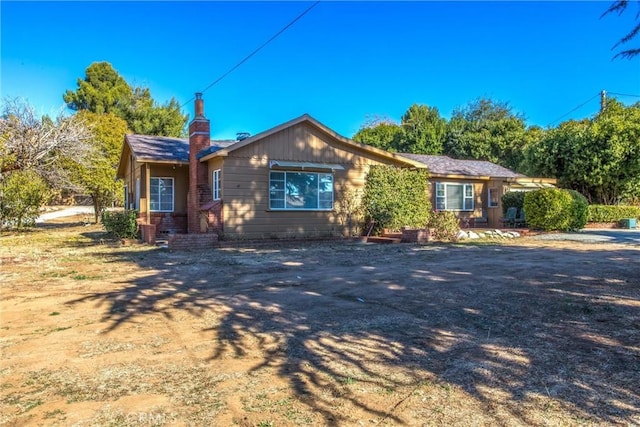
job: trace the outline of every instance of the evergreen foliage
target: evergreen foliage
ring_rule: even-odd
[[[587,221],[588,203],[585,197],[576,191],[553,188],[548,188],[525,193],[524,208],[527,215],[527,223],[531,228],[545,230],[557,230],[562,231],[577,230],[583,228]]]
[[[518,169],[523,160],[522,147],[526,139],[526,126],[523,117],[514,113],[509,103],[482,98],[470,103],[466,106],[455,110],[449,123],[444,148],[444,153],[454,158],[484,160],[492,162],[514,170]]]
[[[138,238],[137,211],[133,210],[115,211],[108,211],[104,210],[101,215],[101,221],[107,232],[112,235],[119,238]]]
[[[383,228],[398,230],[402,227],[422,228],[427,224],[431,213],[431,204],[429,199],[428,182],[428,174],[426,170],[413,170],[396,168],[391,166],[371,166],[366,179],[363,201],[366,222],[375,222],[374,230],[379,231]]]
[[[613,98],[607,102],[605,110],[593,118],[577,121],[573,120],[562,123],[556,128],[549,130],[539,143],[529,147],[527,156],[530,160],[532,172],[538,175],[557,177],[559,187],[574,189],[586,196],[590,203],[599,204],[616,204],[622,201],[637,202],[640,191],[640,102],[626,108]]]
[[[433,229],[435,239],[443,241],[453,241],[457,240],[457,236],[460,229],[459,220],[453,212],[449,211],[438,211],[433,214],[429,222],[429,227]]]
[[[89,161],[82,164],[74,163],[75,178],[79,186],[82,186],[91,197],[94,205],[95,219],[97,221],[100,213],[107,207],[123,200],[123,182],[116,179],[116,173],[125,134],[128,132],[127,123],[113,113],[99,114],[84,110],[79,112],[75,115],[85,123],[91,135],[95,149]],[[74,164],[73,159],[69,159],[69,163]]]
[[[510,191],[504,194],[501,198],[502,204],[503,216],[506,215],[507,210],[512,207],[516,207],[520,211],[524,206],[525,192]]]
[[[590,205],[588,211],[588,216],[587,218],[588,222],[617,222],[625,218],[635,218],[640,220],[640,206],[620,205]]]
[[[20,229],[24,226],[34,225],[35,221],[39,214],[39,210],[48,200],[50,194],[50,190],[45,181],[34,170],[16,170],[8,174],[4,180],[0,181],[0,227],[13,227]]]
[[[62,97],[70,109],[78,111],[86,110],[98,114],[105,114],[112,113],[126,121],[129,129],[135,133],[151,135],[179,137],[184,136],[187,117],[181,113],[180,106],[176,99],[172,98],[168,103],[161,105],[154,101],[148,88],[138,87],[131,87],[109,62],[97,62],[92,64],[86,69],[85,78],[77,80],[77,87],[75,91],[67,90]]]

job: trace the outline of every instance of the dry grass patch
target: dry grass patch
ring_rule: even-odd
[[[0,235],[1,324],[0,329],[0,423],[8,425],[207,425],[267,426],[328,425],[512,425],[640,425],[640,371],[640,248],[636,246],[539,241],[520,239],[501,243],[375,246],[343,242],[279,244],[188,252],[172,252],[142,245],[124,246],[107,238],[99,226],[61,225],[51,228]]]

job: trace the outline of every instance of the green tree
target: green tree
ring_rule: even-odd
[[[633,198],[640,185],[640,103],[626,107],[614,99],[609,99],[604,110],[593,118],[579,121],[572,120],[560,124],[557,128],[549,130],[539,145],[528,149],[527,157],[531,160],[532,166],[538,174],[557,178],[559,186],[576,190],[588,197],[589,203],[612,204]]]
[[[0,226],[12,226],[20,230],[25,225],[33,225],[38,216],[40,207],[46,203],[51,192],[45,181],[34,170],[14,170],[6,175],[5,179],[0,182]]]
[[[399,151],[401,139],[402,141],[403,128],[389,119],[381,118],[375,118],[372,120],[368,120],[353,137],[353,140],[365,144],[388,151],[395,152]]]
[[[614,49],[634,39],[640,32],[640,11],[636,14],[635,18],[637,22],[633,29],[624,36],[611,48]],[[629,0],[615,0],[601,16],[601,18],[611,13],[616,13],[620,15],[625,11],[629,4]],[[621,51],[614,55],[614,59],[620,56],[620,57],[630,59],[640,54],[640,48],[630,48]],[[640,8],[640,2],[637,2],[637,3]]]
[[[526,127],[523,116],[514,113],[508,103],[483,98],[471,102],[467,106],[455,110],[450,121],[444,145],[444,153],[456,158],[482,160],[490,161],[511,169],[518,170],[523,160],[522,148],[524,143]]]
[[[181,113],[179,103],[173,98],[167,103],[160,105],[154,101],[148,88],[130,86],[108,62],[97,62],[92,64],[86,69],[85,78],[77,80],[77,87],[75,91],[67,90],[63,96],[64,100],[69,108],[77,111],[86,110],[99,114],[112,113],[126,121],[130,130],[136,133],[143,134],[180,137],[184,135],[184,128],[188,117]]]
[[[101,212],[108,206],[121,199],[123,191],[123,185],[121,181],[116,181],[116,171],[125,135],[128,131],[126,122],[112,113],[106,114],[98,114],[87,111],[81,111],[76,114],[78,119],[84,122],[90,132],[93,146],[96,148],[88,162],[76,163],[72,159],[68,159],[69,167],[75,170],[75,178],[78,185],[84,188],[91,197],[93,202],[96,223]]]
[[[420,154],[431,154],[436,155],[443,153],[443,144],[445,139],[447,123],[445,119],[441,117],[436,107],[429,107],[425,105],[414,104],[402,115],[402,127],[404,132],[401,136],[399,151]]]

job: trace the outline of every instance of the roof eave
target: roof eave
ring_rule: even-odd
[[[137,163],[147,163],[168,164],[173,164],[188,165],[189,163],[188,161],[180,160],[161,160],[150,158],[136,158]]]
[[[433,178],[457,179],[476,180],[480,180],[487,181],[493,178],[490,176],[476,176],[468,175],[454,174],[450,174],[436,173],[430,172],[430,177]],[[497,177],[493,177],[494,180]]]

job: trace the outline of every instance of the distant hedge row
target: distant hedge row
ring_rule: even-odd
[[[640,206],[616,205],[590,205],[588,211],[588,222],[617,222],[624,218],[633,218],[640,219]]]

